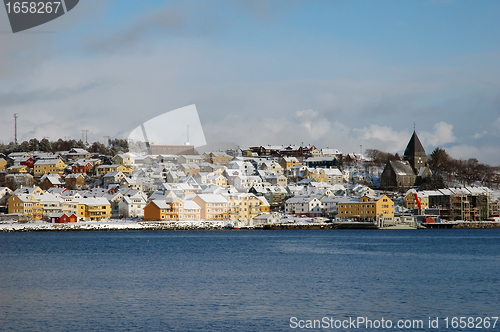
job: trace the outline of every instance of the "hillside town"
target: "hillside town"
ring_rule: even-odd
[[[317,223],[370,223],[379,227],[407,224],[430,224],[434,223],[499,221],[500,195],[498,188],[498,169],[493,173],[489,183],[497,183],[496,188],[485,186],[483,182],[473,180],[463,183],[443,181],[443,170],[438,167],[430,167],[436,163],[435,149],[431,163],[417,135],[414,131],[402,156],[397,156],[376,161],[382,153],[372,150],[367,153],[343,153],[337,149],[316,147],[312,145],[286,146],[257,146],[242,150],[211,151],[199,155],[192,145],[152,145],[147,153],[130,153],[122,145],[114,155],[109,155],[102,144],[98,152],[94,143],[90,150],[80,141],[80,146],[63,151],[23,151],[0,155],[0,219],[25,223],[42,221],[53,224],[104,221],[116,219],[140,222],[222,222],[234,228],[290,223],[298,220]]]

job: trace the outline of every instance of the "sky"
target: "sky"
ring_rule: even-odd
[[[244,148],[260,145],[312,144],[319,148],[335,148],[346,154],[374,149],[402,154],[415,128],[428,154],[440,146],[456,159],[476,158],[482,163],[500,166],[500,1],[484,1],[297,0],[190,0],[176,1],[82,0],[73,10],[55,20],[24,32],[12,34],[5,10],[0,8],[0,143],[14,141],[14,113],[18,114],[18,140],[67,138],[82,139],[82,130],[88,130],[88,140],[104,142],[106,137],[126,138],[135,127],[166,112],[195,104],[207,143],[228,142]]]

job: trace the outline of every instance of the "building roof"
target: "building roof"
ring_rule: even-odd
[[[62,161],[59,159],[42,159],[35,162],[35,165],[43,165],[41,164],[47,165],[56,164]]]
[[[421,156],[425,157],[426,155],[425,151],[415,131],[414,131],[412,136],[406,148],[404,153],[404,157],[407,158],[417,156]]]
[[[152,200],[151,202],[157,206],[158,208],[163,209],[169,209],[171,208],[169,204],[164,200]]]
[[[184,202],[184,210],[190,210],[188,209],[195,210],[201,210],[200,206],[193,201],[192,200],[188,200]]]
[[[389,162],[395,173],[395,174],[400,176],[407,175],[415,175],[411,166],[407,161],[393,160]]]
[[[328,149],[321,149],[322,154],[325,155],[343,154],[338,150],[336,149],[330,149],[326,148]]]
[[[216,194],[199,194],[198,197],[204,201],[208,203],[227,203],[227,201],[222,195]]]

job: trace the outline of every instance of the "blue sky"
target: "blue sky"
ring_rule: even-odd
[[[297,0],[267,1],[261,0],[177,1],[85,0],[63,17],[24,33],[11,34],[5,13],[0,11],[0,100],[1,109],[0,141],[8,142],[13,139],[13,113],[19,113],[19,139],[68,137],[81,138],[81,129],[89,129],[89,140],[103,141],[103,136],[124,137],[141,123],[165,112],[196,103],[207,142],[226,141],[242,146],[276,144],[314,144],[319,147],[336,148],[346,153],[372,148],[402,154],[413,130],[413,123],[428,153],[437,147],[445,148],[454,158],[476,158],[481,162],[500,165],[500,1],[371,1]]]

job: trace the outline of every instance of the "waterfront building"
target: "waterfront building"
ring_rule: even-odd
[[[365,195],[358,199],[350,198],[343,199],[338,202],[338,217],[343,218],[353,218],[361,220],[368,220],[373,221],[381,217],[394,217],[394,202],[386,195],[377,196]]]
[[[263,201],[258,198],[253,194],[243,193],[236,193],[234,194],[230,194],[222,195],[228,200],[228,213],[229,219],[234,220],[251,220],[257,216],[262,212],[261,207]]]
[[[144,221],[163,221],[167,219],[167,213],[171,208],[169,204],[164,200],[160,199],[156,199],[150,201],[144,208]]]
[[[8,201],[8,214],[15,214],[19,216],[19,221],[31,221],[42,220],[43,216],[43,207],[37,199],[33,195],[29,194],[18,194],[14,193]]]
[[[77,215],[79,220],[90,221],[103,221],[108,220],[111,216],[111,204],[106,198],[102,197],[92,197],[88,198],[81,198],[75,199],[78,205],[78,211]]]
[[[222,195],[214,194],[200,194],[195,196],[192,200],[201,208],[200,214],[200,218],[206,220],[228,220],[228,202]]]
[[[300,215],[304,215],[310,217],[314,217],[323,216],[322,205],[321,201],[317,197],[301,196],[297,196],[288,199],[285,203],[285,213],[287,214]]]

